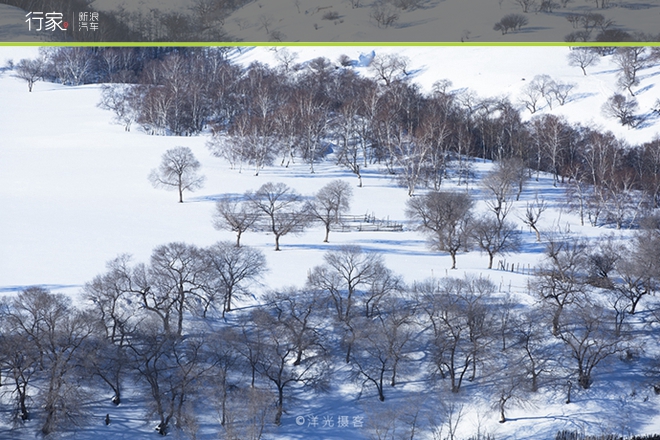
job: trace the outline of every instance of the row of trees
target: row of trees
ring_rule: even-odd
[[[118,81],[122,83],[104,86],[102,107],[114,111],[115,119],[129,129],[135,121],[152,134],[195,135],[210,126],[214,134],[207,145],[214,154],[225,158],[235,167],[251,166],[257,174],[262,167],[277,162],[286,165],[299,158],[308,163],[312,172],[316,163],[332,151],[334,159],[361,179],[361,170],[374,164],[382,165],[412,194],[421,186],[439,190],[442,180],[454,172],[462,183],[471,173],[468,155],[498,161],[515,158],[531,169],[554,173],[555,179],[589,185],[596,197],[606,201],[623,193],[642,191],[648,197],[642,202],[656,208],[660,200],[660,158],[655,140],[635,147],[599,129],[572,123],[552,114],[537,115],[524,124],[517,104],[506,98],[481,98],[469,91],[453,92],[449,80],[437,81],[433,93],[425,94],[409,81],[408,60],[398,55],[376,55],[370,64],[371,77],[360,76],[343,57],[337,65],[322,57],[302,65],[295,63],[296,55],[283,48],[276,51],[280,64],[273,68],[257,63],[243,69],[227,60],[225,48],[108,48],[52,48],[47,56],[48,77],[64,83],[77,84],[92,81]],[[656,63],[656,51],[642,47],[616,49],[613,58],[619,66],[620,87],[632,94],[639,83],[639,71]],[[542,102],[561,105],[569,101],[572,85],[555,81],[546,75],[536,76],[524,90],[519,101],[534,113]],[[616,96],[607,101],[605,113],[624,124],[636,125],[642,118],[626,100]],[[574,49],[569,55],[569,62],[585,71],[603,56],[589,49]],[[30,61],[20,62],[28,86],[34,82]]]
[[[431,249],[449,252],[452,259],[452,269],[456,269],[456,255],[476,247],[490,256],[488,268],[492,268],[494,256],[517,251],[520,245],[520,233],[514,223],[507,219],[530,176],[522,161],[514,158],[500,161],[480,182],[487,213],[476,219],[472,212],[473,202],[468,193],[432,191],[408,200],[406,214],[413,222],[416,228],[427,235]],[[342,224],[344,215],[348,212],[353,190],[347,182],[336,179],[320,189],[311,199],[307,200],[286,184],[268,182],[255,191],[248,191],[240,197],[223,196],[217,201],[213,222],[216,229],[234,231],[237,237],[235,245],[240,246],[241,236],[248,231],[266,231],[273,234],[275,241],[275,250],[279,250],[280,238],[288,234],[300,233],[314,222],[322,223],[325,230],[324,242],[328,242],[330,230]],[[578,178],[568,186],[569,206],[577,210],[583,223],[585,212],[593,225],[598,225],[599,218],[614,222],[618,228],[634,224],[644,211],[643,200],[632,188],[622,191],[596,185],[587,188]],[[197,174],[199,163],[188,148],[178,147],[164,153],[160,168],[151,172],[150,179],[154,185],[179,190],[179,202],[183,202],[183,191],[196,189],[204,179]],[[537,234],[537,242],[542,240],[537,224],[546,208],[545,200],[537,198],[527,203],[525,211],[519,214],[519,219]],[[602,173],[603,161],[592,164]]]
[[[427,398],[447,403],[442,390],[461,395],[466,381],[479,384],[505,423],[507,408],[526,402],[537,390],[555,388],[570,378],[586,391],[617,354],[631,362],[649,329],[635,325],[629,318],[643,306],[656,321],[655,308],[647,299],[658,290],[660,235],[653,220],[626,246],[609,239],[595,247],[565,233],[548,235],[544,260],[530,283],[530,294],[539,300],[535,306],[522,306],[515,297],[498,292],[495,285],[485,278],[449,278],[424,280],[407,286],[385,264],[382,255],[353,246],[342,246],[325,254],[322,264],[310,269],[304,287],[283,289],[266,294],[256,307],[235,310],[232,306],[237,296],[253,297],[250,287],[266,270],[264,256],[257,250],[223,242],[205,249],[182,243],[172,243],[155,248],[149,264],[132,264],[126,255],[109,262],[107,271],[85,285],[86,306],[75,307],[68,297],[34,286],[0,303],[0,366],[5,402],[12,402],[12,417],[18,426],[33,417],[40,421],[44,435],[83,421],[92,394],[106,388],[116,405],[122,401],[126,386],[142,393],[149,419],[156,420],[156,430],[163,435],[174,430],[193,437],[199,412],[210,403],[216,411],[223,438],[258,439],[270,423],[280,424],[290,397],[304,390],[326,391],[335,366],[346,363],[350,378],[381,402],[405,379],[424,375],[430,384]],[[439,428],[421,420],[412,430],[422,432]],[[656,384],[658,375],[651,369],[646,372]]]
[[[221,230],[231,230],[237,234],[236,247],[240,246],[240,240],[243,233],[250,230],[271,232],[275,239],[275,250],[280,251],[279,243],[282,236],[301,232],[313,222],[318,222],[324,225],[325,235],[323,242],[327,243],[331,229],[342,223],[342,216],[348,211],[352,194],[352,187],[343,180],[334,180],[319,190],[312,200],[306,200],[293,189],[282,183],[265,183],[256,191],[248,191],[240,198],[224,196],[216,202],[216,209],[213,219],[214,228]]]

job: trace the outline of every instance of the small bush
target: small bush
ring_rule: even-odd
[[[394,25],[399,19],[399,15],[396,11],[394,7],[382,0],[376,2],[372,7],[370,16],[377,22],[378,27],[386,28]]]
[[[331,21],[336,20],[340,18],[340,14],[336,11],[327,11],[322,17],[322,19]]]

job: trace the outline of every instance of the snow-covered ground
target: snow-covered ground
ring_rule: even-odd
[[[335,178],[358,184],[353,174],[326,161],[312,175],[305,164],[267,167],[256,177],[249,170],[239,173],[204,147],[208,136],[184,137],[149,136],[136,128],[129,132],[111,123],[112,114],[97,107],[101,93],[98,85],[71,87],[39,82],[29,94],[25,83],[4,72],[0,78],[0,291],[8,295],[34,284],[76,296],[83,284],[105,270],[105,262],[123,253],[133,254],[135,262],[146,262],[155,246],[179,240],[205,247],[219,240],[234,240],[233,233],[214,230],[210,221],[215,199],[224,194],[239,194],[269,181],[285,183],[308,196]],[[577,83],[573,100],[551,111],[569,119],[606,128],[633,144],[651,140],[658,132],[657,122],[633,131],[601,116],[600,105],[616,90],[615,68],[608,58],[584,76],[579,69],[566,65],[567,48],[513,47],[417,48],[319,47],[287,49],[298,54],[300,62],[324,55],[334,61],[343,53],[356,60],[372,53],[398,53],[409,58],[415,81],[427,92],[436,80],[450,79],[455,90],[470,89],[482,97],[509,96],[515,101],[523,86],[537,74],[549,74],[554,80]],[[460,436],[475,434],[478,428],[501,439],[551,438],[560,429],[619,432],[626,426],[635,433],[660,432],[660,398],[640,382],[633,365],[618,362],[618,374],[599,378],[589,392],[575,391],[572,404],[565,406],[563,390],[545,390],[527,408],[510,410],[510,423],[497,424],[497,415],[486,403],[467,408]],[[246,232],[242,242],[265,251],[269,270],[262,289],[304,284],[308,269],[322,262],[323,253],[347,242],[383,253],[387,266],[410,282],[436,276],[471,274],[490,278],[502,292],[525,298],[529,276],[487,269],[487,257],[476,251],[458,255],[458,270],[449,272],[450,256],[429,251],[421,234],[408,228],[401,232],[332,232],[329,244],[322,244],[323,231],[317,226],[300,235],[282,237],[282,252],[274,252],[272,235]],[[367,439],[363,430],[316,430],[295,425],[297,415],[362,414],[354,388],[336,383],[329,394],[316,399],[306,396],[284,417],[283,424],[269,439]],[[190,147],[201,163],[207,182],[201,190],[186,195],[186,203],[178,204],[174,193],[153,189],[146,176],[157,166],[164,151],[175,146]],[[364,171],[364,188],[355,188],[351,212],[403,222],[407,193],[375,166]],[[114,411],[112,427],[100,428],[105,402],[98,402],[98,423],[67,434],[66,438],[90,440],[99,438],[142,439],[155,435],[143,421],[137,405],[127,395],[127,403]],[[539,192],[551,206],[544,215],[540,229],[569,225],[572,231],[590,238],[614,231],[604,228],[581,227],[575,215],[567,212],[561,189],[554,188],[550,177],[528,184],[517,206],[519,210]],[[534,266],[543,254],[532,233],[524,228],[524,251],[505,257],[509,264]],[[658,67],[643,71],[638,96],[642,112],[658,98]],[[235,61],[246,65],[256,60],[275,64],[277,48],[242,49],[233,55]],[[34,48],[0,48],[0,63],[36,55]],[[405,391],[417,390],[424,396],[423,385],[412,381],[400,387]],[[18,434],[7,430],[0,420],[0,439],[15,439]],[[212,429],[203,423],[199,439],[217,438]],[[395,405],[406,405],[400,390],[387,400]],[[491,168],[490,163],[476,162],[477,176]],[[471,185],[472,195],[479,201],[480,194],[476,180]],[[456,188],[456,181],[443,182],[443,189]]]

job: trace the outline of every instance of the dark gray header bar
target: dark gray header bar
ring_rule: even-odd
[[[84,0],[0,0],[0,42],[60,41],[65,42],[203,42],[212,43],[235,42],[256,43],[277,42],[344,43],[348,42],[383,43],[404,42],[477,43],[650,42],[659,42],[660,2],[653,0],[473,0],[180,0],[167,3],[162,0],[146,0],[139,2],[123,2],[119,0],[97,0],[90,3]]]

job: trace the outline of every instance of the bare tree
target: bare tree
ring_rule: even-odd
[[[407,74],[407,68],[409,64],[408,58],[395,54],[377,54],[372,60],[369,66],[369,70],[375,75],[377,80],[382,81],[386,86],[390,86],[394,82],[403,80]]]
[[[172,423],[176,429],[189,437],[194,438],[197,428],[195,413],[191,404],[192,399],[199,393],[202,385],[206,380],[206,376],[213,371],[213,363],[208,361],[209,357],[205,339],[202,335],[189,335],[184,338],[171,334],[163,334],[157,325],[150,325],[146,320],[133,338],[130,345],[133,367],[137,370],[139,378],[147,387],[148,404],[152,413],[159,419],[155,431],[164,436],[170,432]]]
[[[22,423],[32,418],[31,407],[32,396],[29,391],[32,385],[32,380],[39,380],[39,373],[42,369],[40,362],[42,357],[36,345],[30,342],[29,335],[16,328],[12,328],[13,321],[12,317],[14,313],[10,301],[1,301],[0,306],[0,371],[6,372],[2,385],[5,390],[9,389],[12,397],[12,405],[11,420],[15,423]]]
[[[546,303],[553,309],[552,318],[552,333],[556,336],[560,333],[561,315],[567,306],[582,298],[587,289],[585,268],[586,248],[586,242],[565,234],[549,235],[546,247],[546,260],[540,267],[538,277],[533,284],[533,288]]]
[[[536,75],[529,84],[529,87],[535,88],[545,100],[551,110],[554,96],[552,92],[557,86],[556,82],[547,74],[543,74],[539,75]]]
[[[346,363],[350,363],[352,347],[357,337],[358,328],[355,320],[360,315],[358,307],[362,307],[365,318],[372,318],[379,315],[379,303],[392,294],[398,292],[401,287],[401,281],[384,264],[382,256],[376,253],[365,252],[359,246],[342,246],[336,251],[329,252],[324,255],[325,264],[314,268],[310,271],[307,282],[309,287],[318,291],[330,301],[335,312],[335,319],[342,332],[342,343],[346,350]]]
[[[325,237],[323,242],[327,243],[330,230],[332,225],[337,225],[341,223],[341,216],[345,214],[349,209],[353,191],[350,185],[342,180],[335,180],[322,187],[316,194],[314,200],[310,203],[309,208],[310,215],[314,218],[322,222],[325,228]]]
[[[613,57],[613,62],[619,66],[618,79],[618,83],[621,88],[628,90],[631,96],[635,96],[632,87],[639,85],[639,71],[649,66],[649,57],[647,56],[646,47],[622,47],[617,49]]]
[[[505,423],[507,420],[505,411],[512,406],[524,406],[529,399],[529,395],[519,374],[515,365],[508,364],[506,368],[500,368],[493,372],[492,377],[494,383],[492,407],[499,412],[499,423]]]
[[[88,83],[91,79],[95,68],[95,62],[93,54],[88,48],[82,47],[54,47],[48,48],[41,52],[45,57],[47,61],[44,65],[44,75],[50,74],[55,76],[60,83],[76,86]]]
[[[226,440],[261,440],[269,427],[269,420],[272,420],[274,410],[272,402],[276,398],[272,392],[264,388],[252,387],[233,389],[229,395],[227,400],[226,421],[224,425],[224,432]]]
[[[520,246],[520,233],[514,224],[508,221],[499,221],[490,217],[483,217],[474,221],[471,230],[472,237],[481,250],[487,253],[489,257],[489,262],[488,269],[492,269],[493,258],[497,254],[503,254],[517,251]]]
[[[608,100],[602,105],[602,113],[606,116],[618,119],[622,126],[635,127],[641,122],[641,117],[635,114],[635,113],[639,107],[637,100],[633,97],[629,98],[617,93],[608,98]]]
[[[459,426],[464,418],[464,410],[465,404],[461,403],[458,401],[451,400],[448,402],[441,402],[438,417],[434,414],[429,417],[429,420],[432,427],[432,440],[456,440],[459,438],[457,434]],[[447,436],[444,435],[444,428],[446,424],[447,430]]]
[[[600,61],[600,55],[595,51],[590,48],[586,47],[578,47],[571,50],[568,56],[568,60],[569,66],[580,67],[582,71],[585,76],[587,75],[586,68],[590,66],[596,66]]]
[[[551,373],[553,358],[552,351],[553,349],[552,344],[548,344],[548,340],[547,329],[543,321],[543,317],[544,311],[539,309],[533,309],[529,311],[520,313],[514,321],[513,336],[515,342],[512,348],[518,356],[521,367],[530,383],[529,390],[536,393],[541,385],[542,374]]]
[[[530,83],[525,86],[522,91],[522,95],[520,101],[533,115],[538,109],[538,103],[542,96],[540,91],[534,84]]]
[[[258,219],[258,213],[254,211],[253,207],[248,200],[240,200],[236,198],[228,196],[222,196],[216,203],[216,209],[213,215],[213,227],[218,230],[223,230],[227,229],[237,233],[236,247],[240,247],[240,240],[243,233],[251,229],[255,224]]]
[[[428,316],[434,371],[440,374],[441,378],[450,380],[450,388],[453,393],[458,393],[466,376],[471,372],[471,379],[476,378],[477,364],[482,357],[487,357],[484,351],[493,340],[494,315],[489,312],[486,304],[494,289],[492,283],[485,279],[463,279],[448,278],[439,280],[432,279],[415,285],[414,289],[417,297],[417,306]]]
[[[451,192],[430,192],[423,196],[410,199],[407,203],[406,216],[419,223],[418,228],[428,235],[431,246],[435,249],[449,252],[452,259],[452,269],[456,269],[456,254],[462,249],[467,249],[468,245],[469,229],[473,202],[467,194]]]
[[[141,264],[133,268],[126,268],[125,276],[128,281],[128,288],[133,297],[137,298],[141,307],[154,317],[160,319],[162,324],[161,333],[181,336],[183,332],[183,324],[186,311],[193,310],[194,300],[204,294],[206,271],[206,265],[199,248],[180,242],[174,242],[159,246],[153,250],[149,267]]]
[[[551,87],[550,92],[555,100],[562,106],[566,103],[572,91],[577,85],[573,83],[569,83],[555,82],[553,86]]]
[[[340,322],[350,320],[354,315],[354,306],[359,305],[365,306],[365,316],[370,316],[370,310],[374,308],[364,301],[364,294],[371,290],[372,285],[385,275],[389,275],[389,270],[385,267],[382,255],[376,253],[363,251],[359,246],[341,246],[338,250],[329,252],[324,255],[325,265],[317,266],[310,271],[307,282],[313,287],[328,294],[332,302]]]
[[[329,364],[325,351],[320,347],[314,350],[307,350],[306,355],[299,365],[292,365],[298,354],[295,348],[296,337],[292,338],[288,328],[272,314],[265,310],[257,309],[251,315],[251,320],[254,326],[254,331],[261,333],[260,337],[262,354],[256,367],[260,375],[275,387],[277,394],[275,424],[279,426],[284,410],[284,403],[285,393],[290,388],[296,386],[315,388],[323,388],[328,380]]]
[[[570,309],[562,316],[560,330],[558,335],[565,344],[567,351],[575,363],[575,367],[578,377],[578,384],[584,389],[588,389],[592,384],[592,376],[594,368],[612,355],[622,351],[624,347],[624,342],[614,329],[615,323],[612,314],[597,304],[585,302]]]
[[[556,8],[560,5],[559,4],[551,0],[541,0],[539,5],[538,6],[538,11],[542,12],[551,13],[554,11],[552,10]]]
[[[323,80],[326,73],[326,59],[316,59],[319,70],[305,78],[305,82],[301,82],[291,95],[289,103],[296,121],[293,127],[289,126],[284,129],[289,131],[293,128],[296,134],[298,147],[301,151],[303,159],[310,164],[310,172],[314,174],[314,162],[325,154],[322,144],[322,139],[326,136],[329,120],[328,114],[329,108],[329,100],[321,93],[317,93],[318,82]]]
[[[183,191],[193,191],[202,187],[206,177],[196,174],[201,165],[188,147],[176,147],[176,148],[168,150],[163,154],[161,163],[158,170],[153,169],[148,177],[154,187],[159,187],[171,190],[177,190],[179,195],[179,203],[183,203]]]
[[[231,391],[236,388],[241,379],[241,375],[236,375],[235,372],[240,370],[242,366],[240,363],[240,355],[236,348],[240,340],[240,336],[236,329],[232,327],[222,327],[217,330],[211,331],[208,337],[209,358],[208,362],[212,362],[213,368],[210,372],[209,383],[205,384],[205,391],[202,396],[211,398],[220,413],[220,425],[226,427],[230,422],[230,403],[229,403]]]
[[[390,3],[385,0],[377,0],[373,5],[371,10],[370,17],[374,19],[379,27],[383,27],[386,28],[394,25],[399,19],[399,15],[394,7]]]
[[[516,185],[520,194],[526,175],[523,164],[519,161],[515,162],[511,161],[505,161],[497,162],[493,170],[482,179],[481,184],[486,194],[485,201],[487,206],[493,213],[499,223],[503,223],[513,207],[513,199],[516,192]]]
[[[628,248],[621,249],[620,257],[616,262],[615,269],[618,279],[614,284],[613,288],[628,301],[630,315],[635,314],[638,304],[644,296],[655,294],[659,287],[660,282],[655,271],[656,262],[652,260],[647,260],[647,255],[639,248]]]
[[[516,3],[520,6],[521,6],[523,13],[527,13],[533,8],[536,6],[536,0],[515,0],[515,4]]]
[[[618,243],[613,235],[609,235],[597,239],[590,248],[589,252],[585,251],[586,258],[585,262],[588,273],[588,277],[587,282],[593,286],[608,289],[613,287],[613,275],[620,260],[624,257],[625,247]]]
[[[222,316],[232,310],[232,302],[236,296],[244,296],[248,295],[247,287],[256,281],[267,271],[265,257],[261,251],[246,246],[237,247],[229,242],[219,242],[202,251],[206,262],[206,270],[209,278],[204,281],[203,296],[204,310],[202,316],[206,316],[208,310],[219,298],[222,302]]]
[[[538,221],[540,220],[542,213],[548,208],[543,198],[539,199],[537,194],[534,201],[526,203],[526,209],[524,214],[521,218],[524,224],[530,227],[536,234],[537,242],[541,242],[541,237],[539,229],[537,227]]]
[[[43,73],[44,62],[42,58],[38,58],[36,59],[21,59],[15,66],[15,71],[14,76],[27,82],[29,92],[31,92],[36,81],[42,79]]]
[[[131,301],[130,292],[130,281],[126,276],[129,270],[127,266],[131,257],[127,255],[122,255],[107,263],[108,271],[104,274],[96,276],[91,282],[84,284],[84,297],[93,304],[92,315],[104,331],[104,335],[97,335],[89,346],[93,353],[86,357],[85,362],[86,369],[92,374],[99,378],[112,389],[114,395],[111,401],[117,405],[121,403],[124,376],[127,372],[127,365],[125,357],[125,349],[128,339],[138,324],[141,318],[136,304]]]
[[[119,85],[101,85],[102,98],[98,105],[101,109],[114,111],[115,115],[114,120],[124,126],[125,131],[129,131],[133,122],[137,119],[136,108],[138,107],[137,100],[139,95],[137,87],[129,86],[123,84]]]
[[[270,32],[269,26],[270,28],[274,22],[274,18],[273,15],[269,14],[264,14],[259,17],[259,24],[260,22],[262,28],[266,31],[266,35],[267,34],[271,33]]]
[[[327,304],[317,292],[291,288],[271,293],[265,298],[275,315],[278,325],[282,325],[285,333],[295,353],[294,366],[300,365],[308,354],[320,350],[325,350],[325,337],[320,329],[324,317],[323,310]]]
[[[570,148],[570,141],[575,133],[571,127],[564,118],[551,114],[546,114],[532,120],[533,128],[533,139],[536,145],[536,158],[537,180],[539,172],[544,169],[549,169],[553,174],[553,183],[555,186],[559,183],[560,177],[563,179],[562,169],[564,166],[565,151]]]
[[[385,387],[389,379],[390,386],[396,386],[397,380],[397,374],[402,364],[406,359],[412,342],[414,327],[414,320],[408,308],[403,306],[400,298],[395,301],[390,301],[383,313],[374,320],[363,318],[359,319],[357,325],[357,336],[351,357],[354,373],[356,380],[362,379],[362,386],[369,383],[375,386],[380,402],[385,401]]]
[[[301,196],[291,188],[285,184],[268,182],[260,187],[256,192],[246,194],[256,211],[260,213],[263,218],[256,224],[260,227],[273,233],[275,237],[275,250],[280,252],[279,242],[280,238],[287,234],[300,232],[309,224],[309,214]]]

